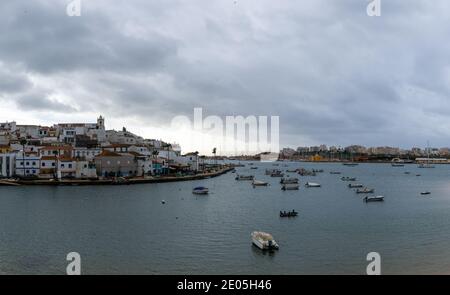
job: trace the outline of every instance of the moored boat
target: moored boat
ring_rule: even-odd
[[[285,211],[280,211],[280,217],[294,217],[298,216],[298,212],[297,212],[294,210],[290,211],[287,212]]]
[[[421,195],[429,195],[432,193],[428,191],[424,191],[426,192],[421,192]]]
[[[307,187],[320,187],[322,186],[318,183],[308,182],[304,185]]]
[[[261,181],[255,180],[253,180],[252,185],[255,186],[267,186],[268,184],[268,182]]]
[[[375,191],[375,189],[364,188],[362,189],[357,189],[356,192],[358,194],[365,194],[374,193]]]
[[[205,187],[201,186],[197,187],[195,187],[192,192],[193,194],[204,195],[209,193],[209,189]]]
[[[345,166],[350,166],[351,167],[360,165],[357,163],[351,162],[347,162],[342,164]]]
[[[364,187],[363,184],[348,184],[348,187],[351,188],[360,188]]]
[[[299,190],[299,185],[297,184],[283,184],[281,188],[281,189],[285,191],[288,190]]]
[[[280,172],[275,172],[277,173],[273,173],[269,176],[274,177],[283,177],[284,175],[284,173]]]
[[[354,177],[342,177],[341,180],[344,181],[356,181],[356,178]]]
[[[278,244],[274,239],[272,235],[268,233],[256,231],[253,231],[251,235],[252,239],[252,243],[260,249],[263,250],[276,250],[280,249]]]
[[[341,174],[341,172],[337,171],[330,171],[330,174],[337,175]]]
[[[384,201],[384,196],[378,196],[374,197],[366,197],[363,199],[366,203],[369,202],[377,202]]]
[[[235,179],[235,180],[240,181],[246,181],[253,180],[254,178],[254,176],[252,175],[237,175]]]
[[[282,178],[280,181],[281,184],[297,184],[299,181],[299,179],[297,178]]]

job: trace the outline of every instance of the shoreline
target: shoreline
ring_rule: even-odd
[[[92,185],[128,185],[152,183],[177,182],[180,181],[188,181],[205,179],[217,177],[227,173],[235,168],[232,166],[227,166],[214,172],[185,176],[169,176],[146,178],[133,178],[127,179],[123,182],[118,182],[112,179],[94,180],[69,179],[65,179],[57,181],[53,180],[45,180],[41,179],[33,180],[20,180],[14,181],[0,180],[0,186],[34,186],[38,185],[43,186],[69,186]]]

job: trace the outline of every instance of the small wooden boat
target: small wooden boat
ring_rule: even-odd
[[[252,167],[249,169],[258,169],[258,167]]]
[[[365,187],[361,184],[348,184],[348,187],[351,188],[360,188]]]
[[[360,165],[357,163],[350,162],[348,163],[343,163],[344,166],[350,166],[351,167]]]
[[[288,212],[284,211],[280,211],[280,217],[294,217],[298,216],[298,212],[297,212],[294,210]]]
[[[330,171],[330,174],[337,175],[341,174],[341,172],[337,171]]]
[[[209,189],[205,187],[201,186],[197,187],[195,187],[192,192],[193,194],[204,195],[205,195],[209,193]]]
[[[425,192],[421,192],[421,195],[429,195],[432,193],[428,191]]]
[[[281,189],[285,191],[288,190],[299,190],[299,185],[297,184],[283,184]]]
[[[365,197],[364,200],[366,203],[369,202],[379,202],[384,201],[384,196],[378,196],[374,197]]]
[[[365,194],[374,193],[375,191],[375,189],[364,188],[362,189],[357,189],[356,192],[358,194]]]
[[[304,185],[307,187],[321,187],[321,185],[317,183],[309,182],[308,182]]]

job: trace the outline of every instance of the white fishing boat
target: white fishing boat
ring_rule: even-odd
[[[254,179],[254,176],[252,175],[237,175],[235,179],[235,180],[240,181],[250,181]]]
[[[252,185],[255,186],[267,186],[268,184],[268,182],[261,181],[257,180],[253,180]]]
[[[297,184],[283,184],[281,188],[281,189],[285,191],[288,190],[299,190],[299,185]]]
[[[375,189],[364,188],[362,189],[357,189],[356,192],[358,194],[365,194],[374,193],[375,191]]]
[[[304,185],[307,187],[320,187],[322,186],[318,183],[308,182]]]
[[[205,187],[201,186],[197,187],[195,187],[192,192],[193,194],[204,195],[209,193],[209,189]]]
[[[426,192],[421,192],[421,195],[429,195],[432,193],[428,191],[424,191]]]
[[[384,196],[378,196],[374,197],[365,197],[364,200],[366,203],[369,202],[379,202],[384,201]]]
[[[280,181],[281,184],[298,184],[299,180],[298,178],[282,178]]]
[[[251,234],[252,239],[252,243],[260,249],[263,250],[278,250],[279,246],[271,234],[263,232],[255,231]]]

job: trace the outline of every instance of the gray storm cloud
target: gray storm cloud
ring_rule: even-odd
[[[168,126],[172,117],[179,115],[192,115],[193,107],[202,107],[208,115],[280,115],[281,145],[337,144],[394,145],[402,146],[423,145],[429,139],[434,145],[449,146],[450,78],[450,62],[449,21],[450,2],[444,0],[382,1],[382,14],[379,18],[366,16],[367,0],[319,0],[289,1],[249,0],[183,1],[179,0],[131,1],[82,0],[82,16],[68,18],[65,7],[70,1],[33,1],[15,0],[0,2],[0,101],[9,106],[8,113],[19,118],[25,114],[38,120],[48,113],[49,117],[63,121],[70,114],[99,113],[126,121],[129,117],[137,118],[143,125]]]

